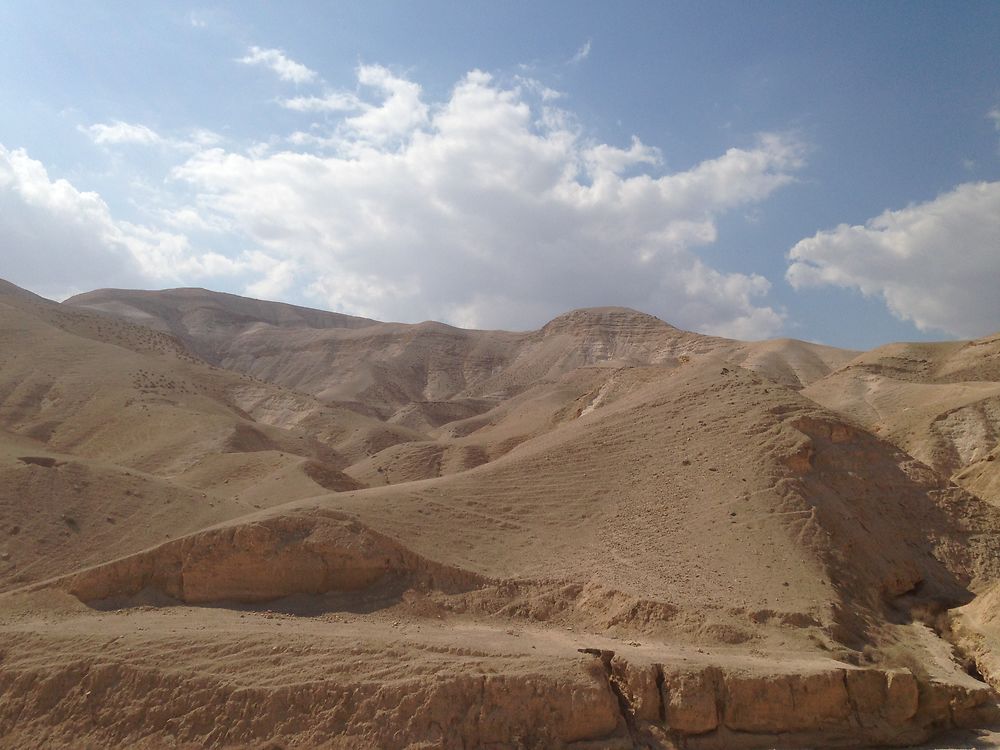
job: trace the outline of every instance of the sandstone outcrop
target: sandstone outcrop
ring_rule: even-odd
[[[279,516],[206,530],[135,555],[69,575],[53,583],[86,602],[113,597],[128,597],[150,587],[182,603],[203,603],[225,601],[247,603],[264,602],[292,595],[358,591],[392,577],[398,582],[450,591],[468,590],[482,580],[471,574],[428,561],[393,541],[340,514]]]
[[[610,665],[609,677],[635,739],[657,737],[661,730],[688,748],[797,747],[819,744],[824,746],[891,745],[919,743],[943,728],[981,725],[1000,717],[992,689],[974,680],[920,682],[909,670],[798,665],[786,665],[785,671],[769,671],[766,666],[682,665],[675,663],[636,665],[604,652],[603,657]]]

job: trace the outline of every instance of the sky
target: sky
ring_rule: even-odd
[[[0,6],[0,277],[56,300],[96,288],[202,287],[387,320],[438,320],[465,327],[529,330],[574,307],[631,306],[689,330],[746,339],[789,336],[860,350],[891,341],[974,338],[1000,331],[1000,10],[998,2],[464,2],[56,2],[9,0]]]

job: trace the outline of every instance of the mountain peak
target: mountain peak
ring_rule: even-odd
[[[628,331],[679,331],[675,327],[652,315],[629,308],[628,307],[601,307],[579,308],[560,315],[550,321],[541,330],[544,335],[579,332],[596,329]]]
[[[5,296],[10,296],[37,301],[50,301],[30,291],[3,279],[0,279],[0,295]]]

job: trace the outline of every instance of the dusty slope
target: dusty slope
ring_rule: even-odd
[[[804,747],[823,737],[827,746],[857,747],[859,739],[898,744],[918,740],[944,725],[971,720],[980,712],[986,690],[959,674],[947,685],[922,690],[908,671],[853,667],[827,658],[786,655],[780,662],[732,649],[702,649],[634,643],[527,624],[503,627],[451,615],[442,620],[420,614],[418,598],[372,612],[340,610],[306,618],[271,610],[176,607],[99,611],[52,596],[12,599],[0,631],[7,649],[0,677],[0,737],[17,746],[43,743],[51,747],[212,747],[461,748]]]
[[[0,433],[0,526],[0,591],[89,565],[105,562],[109,556],[141,550],[171,537],[191,533],[220,520],[239,516],[254,510],[251,504],[186,488],[147,473],[52,451],[41,443],[8,433]]]
[[[319,404],[307,396],[207,366],[192,358],[172,337],[113,319],[76,311],[5,288],[0,288],[0,491],[5,526],[24,530],[6,541],[0,584],[5,587],[132,551],[215,522],[294,498],[360,486],[337,470],[363,452],[354,433],[372,420]]]
[[[0,292],[0,496],[7,585],[31,585],[0,597],[0,746],[188,746],[503,747],[844,746],[920,741],[952,726],[978,726],[995,718],[994,693],[967,673],[931,625],[948,634],[936,612],[968,603],[1000,581],[1000,513],[861,426],[795,393],[856,355],[790,340],[747,344],[684,333],[652,317],[619,308],[573,311],[535,332],[516,334],[377,323],[193,290],[84,295],[104,313],[56,305],[4,286]],[[243,373],[211,368],[199,356]]]
[[[816,344],[793,339],[774,339],[755,342],[741,342],[727,358],[733,362],[794,390],[799,390],[839,369],[849,363],[859,352]]]
[[[575,311],[556,318],[538,331],[519,333],[462,330],[438,323],[405,324],[385,323],[200,290],[183,289],[162,291],[100,290],[68,299],[66,305],[101,310],[175,334],[188,347],[218,365],[316,395],[323,400],[353,402],[369,408],[420,429],[481,412],[543,380],[556,379],[578,367],[600,363],[629,365],[670,363],[683,356],[711,351],[731,353],[733,359],[786,385],[799,387],[843,364],[856,353],[790,340],[748,344],[683,332],[653,317],[623,308],[597,308]]]
[[[593,408],[631,386],[636,368],[650,366],[649,376],[691,357],[714,352],[795,390],[849,361],[856,353],[787,339],[749,344],[683,332],[651,316],[618,307],[572,311],[555,319],[538,331],[521,333],[462,330],[431,322],[417,325],[387,324],[205,291],[184,289],[159,292],[100,290],[69,299],[66,305],[97,309],[173,332],[191,349],[226,367],[291,387],[385,420],[383,430],[361,429],[347,473],[366,484],[379,485],[432,477],[468,469],[501,456],[520,442],[544,433],[576,411]],[[610,378],[602,367],[625,375]]]
[[[269,545],[286,536],[305,538],[355,519],[363,524],[354,534],[386,535],[392,544],[453,571],[467,588],[502,581],[524,586],[523,611],[533,617],[566,616],[591,627],[736,643],[770,635],[765,625],[792,625],[774,637],[822,642],[824,647],[859,647],[874,638],[863,619],[881,617],[901,594],[929,603],[962,604],[997,575],[997,563],[986,535],[1000,531],[1000,512],[944,481],[904,453],[755,375],[711,360],[684,364],[592,413],[567,422],[481,467],[438,479],[300,501],[247,523],[245,538]],[[296,567],[287,584],[317,591]],[[378,568],[410,570],[405,562]],[[351,548],[351,542],[340,540],[332,548]],[[268,576],[283,577],[279,568],[270,568]]]
[[[424,651],[416,629],[435,619],[469,621],[494,630],[543,626],[571,633],[577,647],[622,651],[608,637],[651,646],[654,669],[648,682],[694,679],[694,697],[676,699],[681,717],[719,689],[727,696],[713,718],[678,718],[669,726],[714,728],[727,715],[759,717],[745,726],[736,717],[706,738],[709,747],[775,743],[771,730],[796,731],[783,742],[920,739],[934,728],[976,720],[989,691],[962,674],[933,633],[911,619],[910,611],[961,604],[996,577],[998,561],[986,536],[1000,532],[1000,514],[891,447],[752,373],[708,359],[686,363],[472,471],[433,480],[301,501],[161,545],[157,549],[57,580],[53,585],[89,602],[133,596],[168,597],[189,603],[270,601],[286,595],[290,612],[335,612],[371,608],[396,622],[417,616],[408,650]],[[867,731],[852,712],[844,669],[865,664],[883,695],[887,669],[915,675],[918,696],[893,724],[873,717]],[[781,706],[782,674],[815,674],[816,708]],[[611,712],[599,729],[566,729],[555,718],[541,726],[561,734],[538,742],[624,735]],[[711,648],[713,671],[685,679],[674,655]],[[759,659],[752,671],[768,687],[740,687],[740,654]],[[449,741],[476,741],[452,711],[438,706],[452,730]],[[371,731],[361,708],[343,714],[344,732]],[[663,721],[658,707],[630,729],[655,735]],[[548,681],[579,673],[581,663],[565,658]],[[473,646],[457,627],[450,641],[464,653]],[[347,671],[353,681],[371,662],[364,658]],[[589,713],[601,715],[599,681]],[[461,677],[439,672],[438,689]],[[627,712],[642,713],[641,701],[629,699]],[[494,660],[501,675],[511,669]],[[425,726],[415,736],[433,737]]]
[[[862,354],[842,368],[808,386],[803,393],[821,404],[852,417],[942,473],[984,498],[1000,504],[1000,470],[994,461],[1000,442],[1000,336],[989,336],[975,341],[926,344],[893,344]]]
[[[173,335],[205,359],[215,364],[221,364],[233,338],[243,335],[262,324],[283,329],[309,328],[319,330],[331,328],[356,328],[376,324],[371,320],[279,303],[262,301],[196,288],[185,288],[161,292],[148,292],[129,290],[100,290],[79,295],[66,301],[68,305],[103,311],[153,329]]]

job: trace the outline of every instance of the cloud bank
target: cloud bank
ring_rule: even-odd
[[[729,211],[744,213],[793,180],[804,159],[796,139],[772,133],[680,171],[667,171],[660,150],[635,138],[622,147],[591,139],[552,91],[528,78],[504,84],[480,70],[467,73],[441,101],[428,101],[420,85],[377,64],[357,69],[357,88],[277,102],[302,118],[301,130],[237,148],[207,130],[165,136],[142,124],[113,121],[80,127],[97,145],[154,147],[174,164],[159,188],[150,186],[152,200],[142,224],[117,219],[102,197],[55,178],[25,151],[0,149],[0,242],[5,247],[3,276],[56,298],[99,286],[219,285],[255,296],[299,302],[382,319],[409,321],[432,319],[473,327],[533,328],[574,307],[615,304],[636,307],[690,329],[746,339],[779,333],[785,314],[767,303],[771,283],[760,275],[724,272],[703,261],[697,251],[717,241],[717,220]],[[247,58],[283,72],[288,79],[311,80],[282,55],[257,48]]]
[[[197,252],[185,235],[159,228],[114,219],[107,205],[98,194],[79,190],[65,179],[51,179],[43,165],[22,150],[9,150],[0,144],[0,245],[3,249],[2,276],[41,294],[61,298],[77,292],[108,286],[137,286],[177,282],[186,279],[235,274],[262,264],[261,260],[245,254],[234,260],[212,252]]]
[[[724,212],[758,203],[792,180],[803,159],[800,146],[787,136],[763,135],[749,148],[735,148],[684,171],[662,174],[660,152],[634,138],[627,149],[586,139],[570,113],[554,107],[529,86],[504,86],[482,71],[469,72],[442,102],[426,103],[419,85],[374,64],[358,68],[359,94],[339,92],[285,101],[284,106],[306,113],[320,110],[344,113],[330,126],[313,125],[287,139],[302,148],[237,154],[220,148],[203,150],[173,170],[172,177],[194,191],[196,211],[208,221],[236,227],[248,243],[283,264],[279,278],[282,289],[298,288],[311,301],[348,312],[398,320],[441,319],[464,326],[531,327],[572,307],[622,303],[657,313],[675,323],[703,331],[749,337],[772,335],[782,327],[783,313],[765,304],[770,283],[756,274],[723,273],[705,264],[694,251],[716,240],[716,218]],[[265,281],[257,290],[273,291]]]
[[[893,316],[910,321],[922,330],[937,330],[964,337],[981,336],[1000,329],[1000,182],[965,183],[933,200],[894,211],[888,210],[860,226],[841,225],[798,242],[791,250],[787,280],[797,289],[828,285],[855,289],[866,295],[882,297]]]

